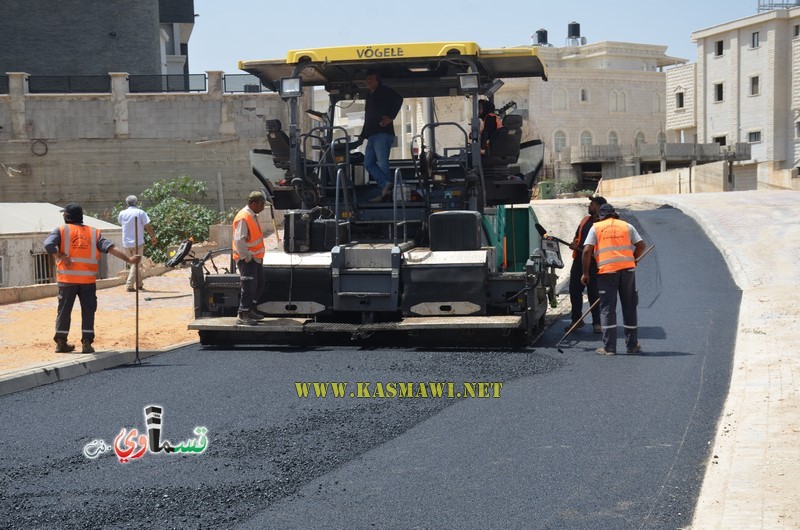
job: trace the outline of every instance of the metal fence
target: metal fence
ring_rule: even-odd
[[[251,93],[272,92],[271,90],[262,84],[256,76],[249,74],[227,74],[223,76],[223,91],[227,93]]]
[[[133,93],[156,92],[203,92],[207,91],[207,79],[206,74],[172,74],[168,75],[129,75],[129,91]]]
[[[7,75],[0,75],[0,94],[8,94],[9,92],[9,79]]]
[[[108,75],[100,76],[45,76],[33,75],[28,77],[28,92],[33,94],[54,93],[111,93],[111,80]]]

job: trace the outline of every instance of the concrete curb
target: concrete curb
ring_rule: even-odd
[[[50,363],[15,371],[10,371],[0,374],[0,396],[26,390],[47,384],[58,382],[134,362],[136,358],[135,350],[118,351],[89,354],[76,354],[74,360]],[[157,350],[139,351],[139,358],[144,359],[197,343],[193,341],[173,345]]]

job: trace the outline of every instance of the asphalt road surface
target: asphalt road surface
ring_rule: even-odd
[[[245,527],[439,527],[472,526],[544,528],[676,528],[689,524],[715,429],[729,383],[740,295],[720,255],[693,221],[676,209],[666,208],[623,215],[636,224],[647,242],[658,246],[637,268],[641,354],[606,357],[593,354],[600,342],[587,325],[562,343],[563,355],[554,348],[566,322],[552,327],[531,350],[519,351],[454,348],[357,347],[201,349],[198,345],[148,359],[141,366],[126,366],[0,398],[0,528]],[[377,393],[379,381],[390,396],[390,382],[453,382],[441,398],[349,397]],[[163,407],[161,438],[181,450],[140,453],[147,430],[143,408],[154,404]],[[296,382],[348,382],[343,398],[307,396],[298,397]],[[471,390],[498,397],[451,398],[446,395]],[[503,383],[471,388],[465,382]]]

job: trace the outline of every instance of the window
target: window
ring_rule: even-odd
[[[795,37],[800,36],[800,25],[794,25],[793,30],[793,36]]]
[[[723,83],[718,83],[714,84],[714,101],[717,102],[722,102],[724,99],[724,90]]]
[[[760,91],[760,80],[759,76],[754,76],[750,78],[750,95],[755,96],[759,95]]]
[[[560,111],[567,110],[567,96],[566,91],[562,88],[556,88],[553,93],[553,111]]]
[[[562,131],[557,131],[554,135],[554,147],[556,152],[560,152],[566,147],[567,143],[567,139],[566,134]]]
[[[54,275],[54,270],[53,261],[50,255],[46,253],[38,253],[32,254],[34,269],[34,284],[41,284],[54,283],[55,280]]]
[[[4,286],[5,281],[4,278],[4,256],[0,256],[0,286]]]
[[[657,136],[657,143],[661,144],[665,144],[666,142],[666,134],[662,131],[663,132],[659,132]]]
[[[759,32],[753,32],[751,36],[751,48],[758,48],[760,44],[759,39],[760,41],[760,36]]]
[[[636,133],[635,138],[635,143],[637,146],[646,143],[646,139],[644,133],[640,131]]]
[[[675,100],[675,107],[678,109],[682,109],[685,107],[684,92],[679,92],[675,94],[676,99]]]
[[[410,123],[406,123],[405,126],[405,133],[409,134],[412,133],[412,124]]]
[[[725,146],[726,144],[726,136],[719,136],[715,137],[712,137],[712,142],[719,144],[721,146]]]
[[[609,107],[611,112],[626,112],[626,96],[624,92],[616,90],[611,90],[609,98]]]
[[[796,139],[800,139],[800,122],[796,122],[795,125],[795,137]]]
[[[592,136],[591,132],[587,131],[583,131],[580,136],[580,144],[583,145],[592,145]]]
[[[613,131],[610,131],[608,137],[608,144],[611,145],[619,145],[619,136],[617,132]]]
[[[748,133],[748,142],[750,143],[754,143],[761,142],[761,131],[752,131]]]
[[[580,93],[580,100],[581,102],[585,102],[589,101],[588,93],[587,89],[583,88],[581,88]]]
[[[715,42],[715,50],[714,54],[718,57],[723,55],[723,49],[724,51],[723,45],[723,41],[721,40]]]

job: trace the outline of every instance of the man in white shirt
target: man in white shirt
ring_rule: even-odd
[[[149,233],[151,242],[154,245],[158,242],[154,231],[150,223],[150,219],[146,212],[138,208],[138,201],[137,197],[133,195],[129,195],[126,199],[127,209],[121,211],[118,216],[118,221],[122,228],[122,241],[123,252],[128,256],[141,255],[143,250],[144,242],[144,234],[145,230]],[[131,267],[126,283],[127,289],[130,292],[143,289],[143,281],[141,267],[138,263],[135,267]],[[137,268],[139,272],[138,277],[138,286],[136,283],[136,274]],[[136,228],[138,224],[138,242],[136,239]]]

